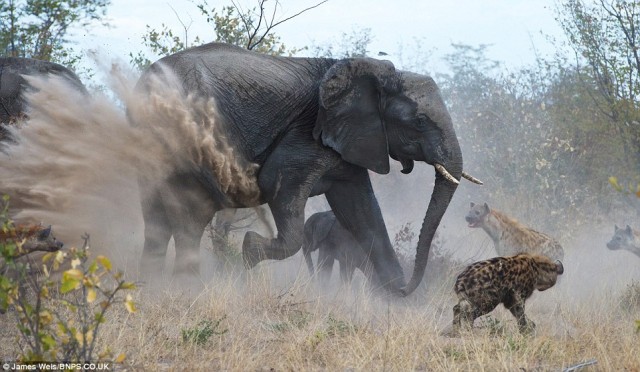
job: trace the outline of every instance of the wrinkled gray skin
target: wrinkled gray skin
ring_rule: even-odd
[[[366,58],[345,59],[274,57],[223,44],[211,43],[168,56],[153,64],[142,76],[137,88],[146,90],[148,76],[162,73],[164,64],[181,79],[185,91],[216,99],[221,116],[226,125],[226,136],[239,155],[259,166],[258,183],[261,194],[259,203],[268,203],[278,230],[277,239],[267,239],[252,231],[246,233],[243,243],[243,257],[249,269],[264,259],[284,259],[295,254],[302,246],[305,203],[310,196],[324,194],[339,221],[355,238],[370,258],[380,281],[390,292],[405,295],[411,293],[422,280],[432,239],[458,185],[437,174],[434,188],[420,233],[413,276],[406,286],[403,273],[388,236],[380,209],[371,185],[368,169],[384,175],[390,171],[389,157],[403,163],[403,174],[412,171],[414,161],[443,165],[454,178],[459,180],[462,173],[462,156],[451,119],[435,83],[430,77],[396,70],[390,62]],[[141,266],[143,274],[162,270],[169,240],[173,235],[176,246],[175,272],[199,272],[198,252],[200,240],[205,227],[216,211],[224,208],[250,207],[222,192],[209,169],[181,169],[177,163],[174,174],[160,188],[140,183],[145,231],[145,240]]]
[[[313,213],[305,223],[302,249],[305,260],[311,275],[317,274],[310,253],[318,249],[318,271],[321,281],[326,283],[331,277],[334,261],[339,261],[340,277],[344,284],[350,284],[356,268],[360,270],[375,285],[375,278],[372,264],[364,251],[353,237],[350,232],[339,223],[332,211]]]
[[[29,88],[28,82],[24,79],[23,75],[57,74],[66,78],[81,91],[86,93],[86,90],[78,77],[71,71],[65,67],[55,63],[27,58],[5,57],[0,57],[0,140],[6,139],[7,133],[4,125],[19,119],[25,115],[27,107],[23,97],[25,90]]]

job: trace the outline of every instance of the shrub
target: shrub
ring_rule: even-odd
[[[228,330],[227,329],[221,330],[217,329],[222,321],[226,319],[226,315],[221,318],[215,321],[209,320],[204,320],[199,322],[195,327],[182,330],[182,338],[183,342],[191,342],[197,345],[204,345],[208,341],[211,336],[216,335],[221,335],[225,334]]]
[[[634,313],[640,311],[640,282],[634,281],[627,285],[620,298],[620,305],[623,310],[630,313]]]
[[[98,354],[96,350],[99,335],[100,325],[105,322],[105,313],[116,303],[123,303],[127,311],[132,313],[136,310],[131,295],[121,296],[122,291],[135,290],[135,284],[124,280],[122,273],[114,270],[109,259],[101,255],[90,261],[89,240],[88,234],[81,249],[72,248],[67,252],[58,251],[46,254],[42,259],[44,273],[40,276],[31,274],[27,263],[23,260],[14,259],[12,253],[20,242],[0,243],[0,252],[5,260],[3,269],[0,273],[0,310],[15,315],[19,332],[18,343],[22,352],[18,359],[23,362],[42,361],[78,361],[113,360],[112,351],[107,347]],[[6,215],[6,205],[0,217],[2,229],[12,227],[12,222]],[[51,275],[51,272],[59,271],[63,264],[70,264],[71,268],[63,272],[61,276]],[[124,354],[120,354],[115,360],[119,362],[125,358]]]

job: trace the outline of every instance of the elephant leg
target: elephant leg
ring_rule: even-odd
[[[342,180],[334,182],[325,194],[330,205],[340,224],[350,232],[372,262],[381,284],[386,288],[393,291],[398,290],[404,286],[404,278],[402,270],[387,233],[383,218],[366,169],[352,166],[348,171],[349,177]]]
[[[340,262],[340,274],[341,280],[343,284],[349,284],[353,281],[352,280],[355,270],[355,264],[354,266],[350,259],[345,257],[345,259],[344,260]]]
[[[212,219],[215,213],[213,206],[206,207],[202,206],[198,208],[189,208],[186,204],[183,213],[190,212],[189,217],[182,220],[180,225],[174,228],[174,237],[176,249],[176,254],[174,266],[174,276],[180,274],[185,274],[198,275],[200,271],[200,245],[202,236],[207,225]]]
[[[246,267],[251,268],[266,259],[275,259],[280,260],[290,257],[299,251],[303,240],[304,212],[305,205],[313,187],[326,172],[328,168],[333,166],[339,159],[319,146],[310,148],[308,143],[302,142],[297,138],[292,144],[291,138],[286,137],[273,152],[262,167],[258,179],[260,189],[264,199],[268,201],[277,229],[277,237],[273,239],[268,239],[253,231],[249,231],[245,235],[243,243],[243,257]],[[310,134],[305,133],[305,138]]]
[[[220,209],[220,205],[215,201],[197,179],[177,175],[169,180],[169,186],[163,194],[164,206],[172,226],[172,230],[175,243],[175,251],[174,274],[186,274],[199,275],[199,264],[200,242],[207,224],[212,221],[214,214]]]
[[[172,235],[172,229],[159,190],[156,190],[146,195],[142,191],[142,210],[144,222],[144,246],[140,266],[141,277],[148,279],[161,276],[164,269],[166,253],[169,241]]]
[[[303,242],[302,247],[303,254],[310,274],[312,277],[315,273],[315,269],[311,256],[311,252],[318,248],[313,241],[313,230],[310,225],[305,225],[304,230]]]
[[[320,244],[318,248],[319,253],[317,267],[318,265],[318,271],[320,278],[321,282],[327,283],[331,278],[334,262],[336,258],[333,247],[332,247],[325,242],[324,244]]]
[[[200,242],[206,226],[213,216],[212,213],[210,218],[206,220],[202,218],[199,224],[190,225],[180,229],[174,234],[174,238],[176,246],[176,254],[173,273],[176,276],[182,274],[195,275],[199,275],[200,271]],[[178,246],[181,251],[178,252]]]

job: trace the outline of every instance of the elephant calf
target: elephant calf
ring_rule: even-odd
[[[315,274],[314,265],[310,253],[318,249],[318,270],[322,281],[327,282],[331,276],[334,260],[338,260],[340,267],[340,276],[343,283],[347,284],[351,283],[356,267],[361,271],[371,280],[373,275],[373,266],[367,255],[348,230],[341,225],[332,211],[326,211],[313,214],[307,220],[304,225],[303,252],[310,274]]]

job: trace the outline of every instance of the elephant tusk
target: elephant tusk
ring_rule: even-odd
[[[458,186],[459,182],[459,181],[452,176],[446,169],[445,167],[440,164],[436,163],[435,162],[434,167],[444,178]]]
[[[463,177],[471,182],[472,182],[479,185],[483,185],[483,182],[471,175],[463,171],[462,173],[462,177]]]

